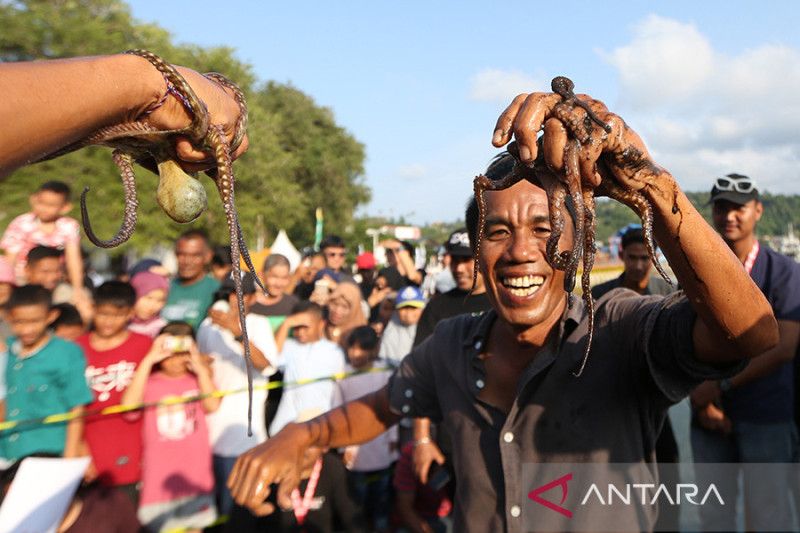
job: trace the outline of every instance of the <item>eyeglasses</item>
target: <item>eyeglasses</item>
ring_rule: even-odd
[[[750,193],[757,189],[756,183],[748,178],[735,180],[727,177],[721,177],[716,179],[715,186],[718,191],[723,192],[733,191],[741,193]]]

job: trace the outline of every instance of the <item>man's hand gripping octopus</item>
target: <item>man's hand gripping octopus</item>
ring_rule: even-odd
[[[594,313],[590,287],[590,275],[594,260],[595,246],[595,195],[608,196],[630,207],[641,217],[647,248],[659,273],[670,283],[669,278],[656,259],[652,225],[653,217],[651,204],[642,192],[667,172],[653,162],[640,137],[617,115],[611,113],[603,103],[587,95],[574,95],[572,81],[562,76],[552,80],[552,93],[519,94],[498,119],[492,142],[498,148],[514,140],[507,149],[518,158],[519,163],[511,175],[501,181],[492,181],[484,176],[477,176],[474,185],[480,214],[477,250],[480,250],[484,213],[483,191],[504,189],[533,174],[547,191],[550,207],[551,234],[546,247],[548,260],[554,268],[565,271],[565,291],[572,292],[579,264],[583,260],[582,288],[589,319],[589,337],[583,361],[576,375],[583,371],[591,346]],[[564,210],[567,197],[571,199],[575,215],[572,251],[558,251],[558,242],[564,227]]]

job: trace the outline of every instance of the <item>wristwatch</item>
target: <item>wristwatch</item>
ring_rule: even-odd
[[[730,378],[725,378],[720,380],[719,380],[718,384],[721,392],[727,392],[732,389],[733,385],[733,384]]]

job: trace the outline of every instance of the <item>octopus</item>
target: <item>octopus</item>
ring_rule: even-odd
[[[494,181],[481,174],[474,179],[474,192],[478,208],[478,232],[475,250],[475,277],[479,269],[479,256],[485,221],[485,207],[484,192],[506,189],[523,179],[533,179],[542,185],[548,195],[551,232],[546,243],[546,258],[553,268],[564,271],[564,289],[570,296],[569,301],[572,306],[572,293],[575,287],[577,272],[582,260],[583,271],[581,278],[582,295],[587,313],[588,333],[583,357],[573,376],[580,377],[584,371],[591,349],[594,325],[594,304],[591,294],[590,277],[596,251],[595,238],[595,195],[607,196],[631,208],[641,218],[646,247],[657,271],[668,283],[673,284],[656,257],[653,233],[653,211],[649,201],[642,193],[624,187],[607,171],[598,186],[593,186],[596,170],[584,168],[580,156],[581,143],[599,142],[591,136],[595,124],[609,134],[612,128],[600,119],[588,103],[575,96],[573,81],[560,75],[551,81],[551,90],[562,98],[561,104],[553,109],[553,116],[560,121],[570,134],[564,150],[563,171],[545,170],[541,136],[539,155],[530,168],[520,162],[516,143],[511,143],[507,150],[518,159],[513,170],[503,178]],[[565,225],[564,211],[571,208],[574,225],[572,250],[559,251],[558,246]],[[635,154],[625,154],[626,160],[617,162],[633,165],[641,163],[642,159]],[[576,106],[585,110],[585,116],[578,120],[572,111]],[[545,131],[550,126],[546,122]]]
[[[96,247],[111,248],[121,245],[131,237],[135,230],[138,204],[133,163],[137,163],[158,174],[157,201],[169,217],[180,223],[188,223],[198,218],[207,207],[206,192],[197,177],[186,173],[177,163],[172,141],[176,135],[187,136],[195,147],[213,153],[216,166],[205,172],[215,183],[223,205],[230,238],[233,273],[248,379],[248,436],[252,435],[253,366],[245,319],[240,261],[241,256],[251,273],[256,273],[244,240],[236,209],[234,191],[235,184],[231,155],[243,141],[247,125],[247,107],[243,93],[234,83],[219,73],[205,73],[205,77],[231,90],[240,109],[233,139],[229,144],[221,125],[211,124],[205,103],[201,101],[183,76],[172,66],[156,55],[146,50],[130,50],[125,53],[139,56],[147,60],[163,75],[168,88],[164,98],[171,94],[179,100],[192,118],[191,123],[186,128],[166,131],[159,130],[142,120],[107,127],[48,156],[47,160],[92,144],[113,147],[112,159],[120,171],[124,189],[125,207],[122,223],[116,234],[108,240],[99,239],[92,229],[88,213],[86,199],[89,189],[84,187],[80,202],[82,220],[87,237]],[[258,276],[254,276],[258,285],[264,290]]]

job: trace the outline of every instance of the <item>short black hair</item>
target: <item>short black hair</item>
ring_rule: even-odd
[[[95,306],[104,305],[109,305],[120,308],[129,307],[134,307],[136,300],[136,294],[134,289],[130,283],[121,281],[106,281],[98,287],[94,292],[94,300]]]
[[[210,239],[208,234],[205,230],[201,229],[191,229],[182,233],[176,240],[176,242],[181,240],[198,239],[202,240],[209,249],[211,248]]]
[[[640,244],[645,244],[644,234],[642,228],[631,228],[624,233],[621,238],[621,249],[625,250],[624,249],[631,244],[639,243]]]
[[[13,289],[8,301],[6,302],[5,307],[8,310],[23,306],[40,305],[47,308],[49,310],[52,305],[52,295],[50,291],[42,286],[37,284],[31,284],[27,285],[19,286]]]
[[[345,242],[340,236],[336,235],[326,235],[320,243],[320,250],[324,250],[329,247],[346,248]]]
[[[54,180],[53,180],[42,183],[37,190],[36,192],[47,191],[62,195],[64,198],[65,202],[69,202],[71,198],[71,188],[65,182]]]
[[[164,326],[160,331],[159,334],[166,334],[176,336],[189,336],[195,339],[195,332],[193,327],[189,323],[180,321],[173,321]]]
[[[213,247],[213,254],[211,264],[215,266],[227,266],[232,265],[231,250],[231,246],[227,245],[218,245]]]
[[[308,312],[317,316],[321,319],[324,317],[324,312],[322,306],[314,302],[306,300],[302,300],[294,305],[290,314],[294,315],[299,313]]]
[[[84,326],[83,319],[75,306],[68,303],[60,303],[53,306],[52,309],[59,311],[58,317],[52,322],[51,327],[56,328],[60,326]]]
[[[53,247],[39,245],[30,250],[27,257],[27,264],[30,266],[36,265],[39,261],[50,258],[58,259],[60,260],[63,255],[63,251]]]
[[[354,329],[347,338],[345,344],[345,348],[350,348],[356,345],[365,350],[373,350],[377,348],[379,344],[379,339],[375,330],[370,326],[366,325],[364,326],[360,326]]]

